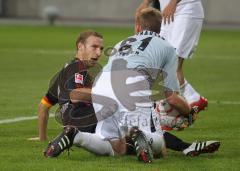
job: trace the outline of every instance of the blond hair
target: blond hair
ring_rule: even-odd
[[[149,7],[141,10],[139,15],[137,16],[136,21],[141,26],[142,30],[146,30],[153,31],[157,33],[160,33],[161,21],[162,19],[160,11],[151,7]]]

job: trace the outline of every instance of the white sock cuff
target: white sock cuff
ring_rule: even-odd
[[[188,82],[185,78],[184,80],[184,84],[180,85],[180,89],[183,89],[188,83]]]

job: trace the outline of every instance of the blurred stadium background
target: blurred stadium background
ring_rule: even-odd
[[[91,23],[98,24],[131,25],[134,19],[133,14],[136,8],[141,1],[141,0],[74,0],[0,0],[0,20],[7,23],[10,22],[15,22],[21,19],[21,24],[24,20],[25,22],[33,20],[40,22],[44,17],[43,13],[48,7],[52,7],[56,8],[59,12],[59,17],[57,21],[58,24],[85,24]],[[240,9],[239,11],[240,1],[238,0],[202,0],[205,12],[205,27],[237,28],[240,28]]]

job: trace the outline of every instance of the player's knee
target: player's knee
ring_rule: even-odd
[[[119,156],[126,154],[126,150],[127,150],[125,141],[117,140],[113,141],[110,142],[114,151],[114,153],[117,155],[121,155]]]
[[[148,137],[150,144],[151,142],[152,149],[154,153],[155,156],[165,156],[166,154],[166,147],[164,138],[162,134],[154,133],[148,133],[147,136]]]

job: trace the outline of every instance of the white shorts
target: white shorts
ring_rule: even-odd
[[[193,53],[196,49],[199,39],[201,31],[203,20],[204,19],[193,18],[189,18],[181,16],[175,16],[174,21],[169,24],[165,24],[165,25],[162,23],[160,35],[174,47],[178,56],[187,59],[185,58],[190,58]]]
[[[155,113],[152,102],[145,102],[141,103],[138,101],[132,101],[132,97],[139,97],[141,102],[142,98],[149,94],[148,90],[144,91],[142,90],[130,92],[130,96],[129,94],[125,97],[123,91],[127,92],[126,89],[121,90],[118,96],[114,90],[114,86],[120,86],[120,83],[112,83],[111,76],[112,73],[108,72],[102,72],[101,76],[97,80],[94,85],[92,89],[92,100],[94,108],[98,121],[96,129],[96,133],[103,139],[109,139],[120,138],[124,137],[129,128],[134,126],[138,126],[141,131],[151,132],[151,117],[158,126],[156,126],[156,130],[160,130],[160,122]],[[130,77],[125,81],[129,84],[134,84],[137,82],[142,81],[146,77],[139,76],[135,77]],[[128,106],[123,104],[131,104]],[[117,71],[111,71],[114,72],[119,72]]]
[[[98,122],[96,129],[96,134],[98,134],[101,138],[106,140],[123,138],[124,137],[128,134],[131,127],[136,126],[141,130],[144,132],[149,132],[149,133],[153,131],[157,133],[162,136],[163,134],[160,123],[159,117],[155,112],[153,108],[138,108],[134,111],[124,112],[118,112],[116,113],[112,116]]]
[[[143,131],[149,141],[150,142],[154,152],[156,154],[160,153],[165,146],[163,135],[160,124],[159,115],[157,115],[155,111],[151,102],[147,103],[135,103],[133,110],[132,105],[128,106],[122,105],[129,102],[130,104],[134,102],[128,99],[132,97],[126,96],[119,99],[113,89],[113,86],[116,85],[111,83],[111,74],[108,72],[103,72],[97,80],[94,85],[92,89],[92,100],[95,112],[99,122],[97,124],[96,130],[96,134],[104,140],[110,140],[124,138],[128,135],[131,127],[136,126],[142,131]],[[135,83],[144,79],[141,77],[131,77],[126,80],[127,84]],[[129,94],[142,98],[140,97],[143,95],[148,92],[143,91],[135,91]],[[124,94],[124,92],[121,93]]]

